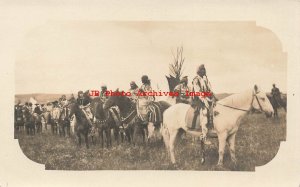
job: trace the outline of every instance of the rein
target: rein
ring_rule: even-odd
[[[260,108],[260,111],[263,112],[262,106],[261,105],[256,94],[254,94],[252,100],[251,104],[251,108],[247,110],[246,109],[242,109],[234,107],[227,105],[222,104],[220,103],[216,103],[222,106],[227,107],[233,109],[242,111],[247,112],[253,107],[252,105],[254,100],[254,96],[256,100],[257,101]]]
[[[242,109],[230,106],[219,103],[216,103],[222,106],[227,107],[233,109],[242,111],[246,112],[250,111],[248,110]]]
[[[135,105],[132,103],[131,104],[128,114],[127,112],[128,116],[127,114],[126,117],[121,116],[121,122],[123,123],[127,120],[132,116],[132,113],[133,115],[135,111],[136,111],[133,106]]]

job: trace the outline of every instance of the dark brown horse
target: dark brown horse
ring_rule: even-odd
[[[287,100],[286,96],[276,97],[275,97],[271,95],[267,94],[267,96],[274,110],[274,117],[278,117],[278,108],[283,108],[286,112]]]
[[[119,109],[121,114],[121,121],[124,126],[126,135],[128,139],[129,143],[132,139],[133,143],[136,143],[136,139],[139,134],[142,135],[143,140],[144,142],[147,136],[147,123],[143,123],[141,119],[138,117],[137,113],[136,104],[129,99],[128,97],[124,96],[112,96],[105,102],[104,106],[104,110],[113,106],[118,106]],[[170,104],[164,101],[159,101],[157,102],[156,102],[160,108],[161,113],[163,113],[166,109],[170,107]],[[154,125],[158,128],[160,128],[160,125]]]
[[[106,145],[107,147],[112,146],[111,131],[112,128],[113,130],[115,139],[119,144],[119,128],[121,124],[120,121],[116,115],[114,118],[114,111],[108,108],[109,109],[104,109],[102,100],[98,97],[92,100],[91,105],[91,109],[94,116],[95,121],[95,126],[98,131],[101,142],[102,148],[104,147],[104,134],[106,138]]]
[[[81,135],[83,135],[85,140],[86,146],[86,148],[89,148],[88,136],[89,130],[89,124],[88,120],[87,120],[85,115],[76,102],[74,102],[69,104],[70,109],[69,118],[70,118],[74,115],[75,115],[76,121],[75,125],[74,130],[78,138],[79,146],[81,146]]]
[[[122,127],[123,125],[125,133],[128,141],[130,144],[133,140],[133,143],[137,143],[136,142],[137,133],[140,131],[144,141],[145,139],[145,133],[143,130],[141,121],[137,115],[136,106],[128,97],[122,96],[110,96],[104,105],[104,109],[106,110],[111,107],[113,106],[117,106],[119,108],[120,112]]]

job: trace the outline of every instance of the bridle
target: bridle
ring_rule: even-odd
[[[219,103],[216,103],[222,106],[236,110],[238,110],[242,111],[247,112],[253,109],[253,103],[255,98],[258,104],[260,109],[259,110],[260,112],[264,112],[263,108],[262,110],[261,102],[260,104],[257,94],[260,92],[258,92],[254,94],[253,95],[251,103],[251,108],[249,109],[243,109],[227,105]]]
[[[107,123],[107,122],[109,118],[109,109],[106,113],[104,110],[105,118],[102,120],[100,120],[95,117],[95,122],[98,123],[102,124]],[[95,110],[95,114],[97,114],[97,111],[98,107],[99,106],[97,106]],[[98,105],[101,104],[102,103],[98,103]]]
[[[133,115],[136,111],[137,110],[133,107],[135,106],[134,103],[131,103],[130,109],[129,110],[125,116],[127,117],[125,117],[121,116],[121,122],[124,123],[126,122],[124,121],[128,121],[126,120],[130,119],[131,115],[132,117]]]

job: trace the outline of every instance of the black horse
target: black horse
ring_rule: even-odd
[[[110,109],[104,109],[102,100],[98,97],[92,100],[91,105],[92,112],[94,116],[95,122],[95,126],[98,130],[99,136],[101,141],[102,149],[104,146],[104,134],[106,138],[106,144],[107,148],[112,145],[111,133],[111,129],[113,129],[115,139],[118,145],[119,143],[119,129],[121,124],[119,118],[118,120],[118,116],[112,116],[116,114]]]
[[[279,97],[275,97],[271,95],[267,94],[267,96],[274,110],[274,117],[278,117],[278,108],[282,107],[286,112],[287,101],[285,96]]]
[[[75,115],[76,121],[74,128],[74,130],[78,138],[79,144],[80,147],[81,145],[81,135],[83,135],[85,140],[86,146],[86,148],[89,148],[88,136],[89,130],[89,123],[85,115],[76,102],[74,102],[69,104],[70,112],[68,117],[70,118],[74,115]]]
[[[104,105],[104,109],[106,109],[116,105],[119,109],[121,114],[121,122],[123,123],[125,130],[129,143],[132,139],[133,143],[136,143],[136,139],[139,132],[142,136],[144,143],[147,135],[147,123],[144,122],[138,117],[137,112],[136,104],[127,97],[125,96],[110,96]],[[162,114],[167,108],[168,108],[172,105],[164,101],[157,101],[159,102],[155,102],[159,107]],[[154,124],[156,128],[160,128],[160,124]]]

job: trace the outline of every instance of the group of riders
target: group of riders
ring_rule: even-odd
[[[195,125],[200,110],[207,114],[207,123],[205,126],[201,126],[204,139],[208,131],[209,130],[213,132],[213,116],[214,114],[213,109],[216,104],[217,99],[213,92],[212,87],[208,78],[204,64],[201,64],[197,69],[197,75],[193,78],[191,88],[188,84],[188,76],[183,76],[178,85],[174,88],[174,92],[179,92],[178,97],[176,97],[176,103],[180,103],[191,104],[194,109],[194,115],[191,130]],[[54,108],[56,107],[63,108],[67,107],[69,103],[76,102],[89,120],[90,126],[92,126],[92,114],[90,104],[91,106],[92,99],[89,94],[89,91],[84,92],[79,90],[78,95],[76,100],[73,94],[70,99],[66,99],[66,95],[62,95],[59,100],[51,103]],[[141,78],[142,85],[139,87],[134,80],[130,82],[130,87],[129,91],[132,95],[128,96],[133,103],[138,103],[141,96],[137,96],[139,92],[152,92],[151,81],[147,75],[143,75]],[[145,119],[141,119],[144,121],[153,122],[162,122],[162,115],[159,108],[155,102],[155,96],[142,95],[143,99],[149,100],[149,105],[147,105],[147,110],[148,114]],[[47,106],[49,103],[45,105],[43,104],[40,105],[38,104],[34,107],[32,103],[26,102],[24,106],[20,106],[20,101],[16,106],[16,110],[20,107],[33,113],[40,115],[47,111]],[[105,84],[101,86],[100,98],[103,103],[105,103],[109,96],[105,93],[109,90]],[[204,96],[188,96],[185,92],[209,92],[210,96],[202,97]],[[273,83],[273,88],[271,94],[275,97],[280,97],[280,92],[278,88]],[[210,143],[207,141],[208,145]]]

